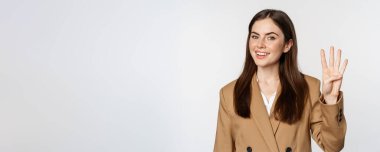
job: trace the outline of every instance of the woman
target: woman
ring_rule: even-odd
[[[220,99],[216,136],[214,148],[214,152],[284,152],[311,152],[311,136],[325,152],[335,152],[343,149],[346,130],[346,122],[343,113],[343,95],[340,89],[344,72],[347,64],[347,59],[340,66],[341,50],[338,50],[336,60],[334,60],[334,47],[330,48],[329,64],[326,63],[325,52],[321,49],[321,60],[323,72],[322,94],[320,90],[320,80],[302,73],[298,70],[297,55],[297,41],[294,26],[287,14],[278,10],[265,9],[261,11],[254,16],[249,25],[249,32],[247,41],[245,65],[242,73],[237,80],[233,81],[225,86],[220,91]]]

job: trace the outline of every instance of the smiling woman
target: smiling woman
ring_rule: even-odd
[[[261,11],[254,16],[249,25],[244,69],[238,79],[233,81],[222,88],[220,92],[220,100],[216,136],[214,148],[215,152],[253,151],[278,152],[282,151],[291,152],[306,152],[311,151],[311,136],[324,151],[339,151],[343,148],[346,131],[346,122],[343,113],[343,94],[340,89],[344,72],[347,64],[347,59],[340,65],[341,50],[338,51],[337,57],[334,61],[334,48],[331,46],[329,63],[327,67],[324,51],[321,49],[321,60],[323,71],[323,78],[322,95],[320,89],[320,80],[304,74],[298,69],[297,56],[297,41],[294,26],[287,14],[279,10],[266,9]]]

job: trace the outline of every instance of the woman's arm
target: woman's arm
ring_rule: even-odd
[[[329,152],[338,152],[343,149],[347,125],[343,112],[343,105],[344,101],[342,92],[340,92],[337,99],[338,100],[336,104],[331,104],[331,105],[324,103],[324,98],[322,94],[318,99],[318,96],[314,97],[311,112],[311,118],[310,120],[312,136],[315,141],[324,151]],[[318,89],[318,92],[315,94],[320,94]],[[319,84],[318,87],[319,89]]]
[[[315,90],[314,94],[320,95],[318,100],[315,96],[312,102],[311,117],[310,121],[311,125],[311,129],[313,138],[323,150],[329,152],[333,152],[340,151],[344,146],[344,141],[347,127],[345,118],[343,112],[343,94],[340,90],[342,82],[344,72],[346,68],[348,61],[347,59],[344,61],[342,66],[340,65],[341,59],[341,49],[338,50],[336,61],[334,58],[334,47],[330,47],[329,65],[327,65],[324,49],[321,50],[322,78],[322,96],[319,92],[320,83],[318,81],[318,89]]]
[[[228,110],[225,103],[225,99],[223,93],[223,89],[221,89],[220,94],[220,99],[218,115],[217,126],[216,137],[215,139],[214,152],[233,152],[235,151],[234,142],[232,136],[232,130],[231,125],[232,127],[232,121],[231,114]]]

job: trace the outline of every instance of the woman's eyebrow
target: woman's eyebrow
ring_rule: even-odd
[[[257,35],[261,35],[253,31],[250,33]]]
[[[274,34],[278,36],[280,35],[274,32],[270,32],[265,34],[266,35]],[[256,32],[253,31],[251,32],[252,34],[261,35]]]

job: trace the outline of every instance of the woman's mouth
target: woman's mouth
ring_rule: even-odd
[[[255,51],[256,55],[256,56],[258,59],[262,59],[266,57],[266,56],[270,54],[271,53],[259,51]]]

